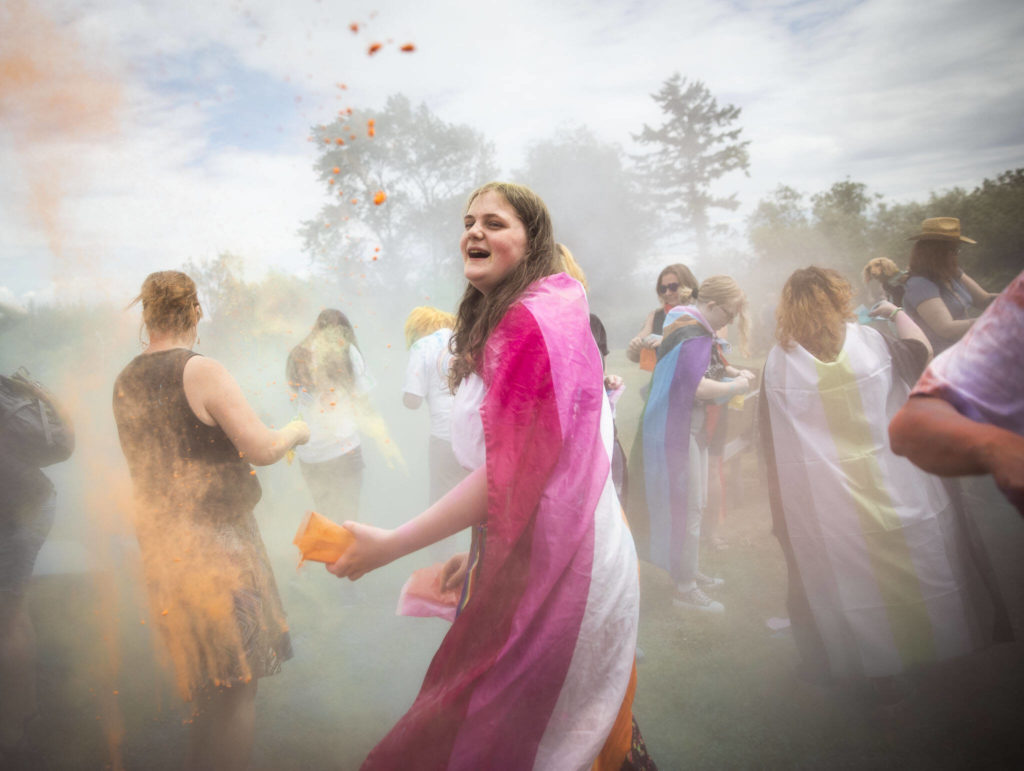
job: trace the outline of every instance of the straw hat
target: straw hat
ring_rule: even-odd
[[[922,222],[920,233],[907,239],[910,240],[927,240],[958,241],[970,244],[976,244],[976,241],[961,235],[959,219],[954,217],[936,217],[927,219]]]

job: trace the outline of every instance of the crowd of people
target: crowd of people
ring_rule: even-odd
[[[240,770],[250,763],[258,679],[278,673],[292,653],[285,613],[253,512],[262,492],[252,466],[272,464],[294,452],[317,510],[347,529],[352,543],[327,570],[352,581],[422,548],[444,560],[441,588],[458,596],[456,613],[410,709],[368,755],[363,768],[655,768],[632,713],[637,681],[640,557],[664,572],[682,624],[690,613],[725,613],[714,594],[724,580],[700,571],[701,532],[722,454],[730,402],[754,396],[773,527],[788,568],[787,603],[803,679],[817,683],[866,681],[882,705],[900,700],[900,673],[1013,637],[998,581],[952,476],[988,472],[1024,514],[1024,392],[1013,374],[1023,365],[1024,275],[997,300],[958,268],[960,222],[945,216],[926,220],[914,240],[906,273],[885,257],[868,261],[862,276],[869,307],[854,311],[855,288],[835,270],[813,266],[794,272],[782,290],[776,313],[776,341],[760,374],[730,363],[732,343],[744,351],[751,327],[746,293],[734,277],[713,274],[700,282],[685,264],[666,265],[654,282],[658,302],[626,349],[626,358],[651,374],[628,464],[614,425],[622,378],[604,372],[608,333],[588,306],[586,276],[568,248],[557,243],[546,204],[528,187],[492,182],[469,195],[460,243],[466,286],[455,315],[428,306],[412,309],[404,326],[409,354],[401,401],[430,412],[428,507],[394,530],[359,520],[364,461],[359,427],[377,418],[367,396],[375,386],[347,316],[327,308],[286,358],[287,379],[298,417],[280,430],[266,427],[224,366],[193,351],[202,310],[193,279],[175,270],[148,275],[139,294],[148,342],[113,384],[113,413],[135,492],[135,523],[150,599],[185,700],[196,704],[186,767]],[[23,596],[40,537],[52,491],[27,472],[39,491],[4,498],[0,635],[13,639],[13,598]],[[2,710],[4,748],[17,743],[24,713]],[[469,552],[447,553],[453,535],[471,532]]]

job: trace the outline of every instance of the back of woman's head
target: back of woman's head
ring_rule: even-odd
[[[526,242],[524,258],[492,289],[485,295],[471,284],[467,285],[456,315],[456,323],[451,345],[455,356],[451,369],[451,383],[454,388],[475,369],[483,348],[490,334],[511,307],[533,282],[561,270],[553,234],[553,228],[549,212],[543,200],[528,187],[508,182],[490,182],[473,191],[469,196],[466,207],[467,211],[477,197],[487,192],[494,192],[502,196],[515,212],[525,230]]]
[[[794,272],[785,284],[776,313],[777,322],[776,337],[784,348],[789,349],[795,344],[799,344],[823,361],[832,361],[839,355],[845,337],[844,322],[853,318],[852,307],[852,289],[848,281],[835,270],[811,266]]]
[[[353,385],[354,372],[351,362],[351,354],[346,348],[350,345],[358,349],[353,327],[345,314],[338,309],[324,309],[318,316],[310,333],[292,350],[287,361],[286,372],[290,385],[311,390],[323,390],[336,387],[349,388]]]
[[[441,329],[450,329],[454,327],[455,315],[430,306],[418,306],[409,313],[404,326],[404,331],[407,347],[411,347],[416,341]]]
[[[664,277],[669,274],[674,274],[680,285],[680,294],[683,305],[697,299],[699,283],[690,269],[684,264],[678,263],[669,265],[662,269],[657,278],[655,286],[656,295],[661,298],[660,288]]]
[[[352,329],[352,325],[344,313],[336,309],[329,308],[321,311],[316,320],[314,326],[316,330],[331,328],[331,327]]]
[[[909,274],[926,278],[938,284],[944,284],[958,278],[960,274],[960,270],[958,262],[959,243],[954,241],[926,239],[919,239],[913,244],[909,263]]]
[[[141,302],[143,309],[143,322],[147,330],[174,334],[183,334],[194,330],[202,316],[202,312],[195,283],[188,275],[179,271],[168,270],[150,273],[144,281],[139,294],[129,305]]]

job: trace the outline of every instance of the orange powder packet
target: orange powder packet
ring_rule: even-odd
[[[657,362],[657,354],[655,350],[648,348],[643,348],[640,350],[639,363],[640,369],[651,372],[653,371]]]
[[[300,549],[300,565],[306,560],[328,563],[334,563],[354,541],[354,536],[345,528],[314,511],[308,510],[292,542]]]

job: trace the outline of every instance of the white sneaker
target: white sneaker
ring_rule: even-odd
[[[687,592],[683,593],[677,591],[673,599],[673,605],[680,608],[698,610],[718,614],[724,613],[724,605],[721,603],[710,598],[699,588],[695,587]]]
[[[722,586],[726,582],[721,577],[712,577],[697,571],[695,578],[697,586],[705,590]]]

